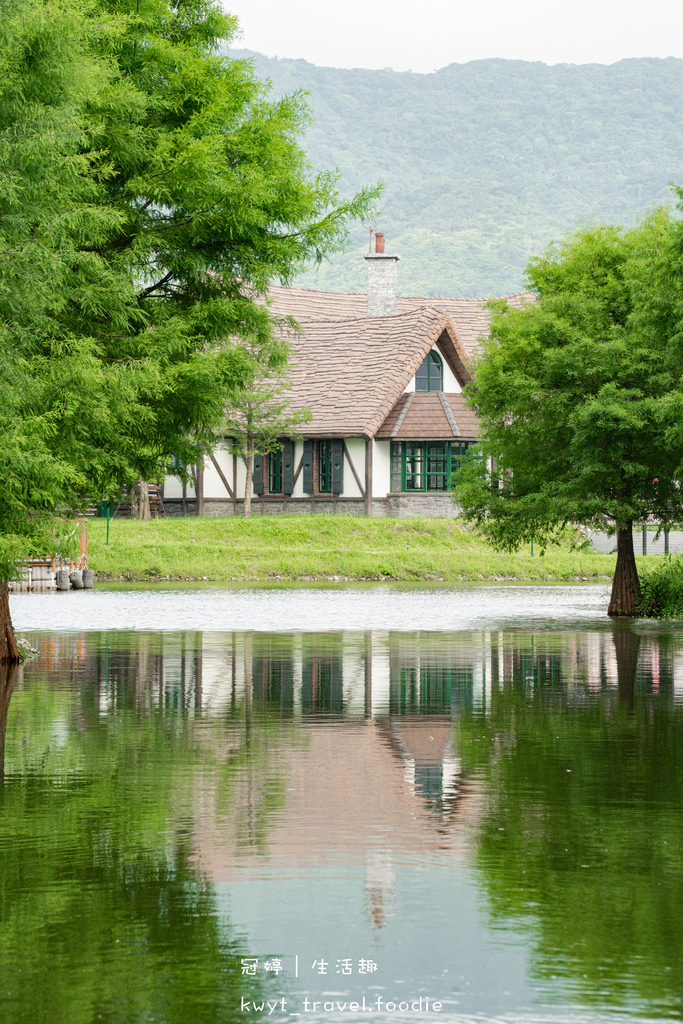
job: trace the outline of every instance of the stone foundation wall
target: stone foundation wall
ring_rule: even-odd
[[[252,502],[252,515],[302,514],[328,515],[337,514],[365,516],[365,503],[363,498],[341,498],[337,499],[301,498],[280,499],[253,497]],[[371,517],[457,517],[458,511],[449,494],[404,494],[394,493],[382,499],[373,498]],[[204,498],[204,516],[213,517],[243,515],[244,505],[242,498],[235,503],[230,500]],[[167,516],[183,516],[182,499],[164,499],[164,506]],[[196,516],[196,502],[188,499],[185,504],[185,516]]]
[[[164,508],[164,514],[167,516],[178,516],[182,517],[183,515],[192,516],[196,516],[196,504],[194,499],[187,499],[185,502],[185,509],[183,509],[183,504],[182,499],[167,499],[165,498],[163,502]],[[230,513],[221,513],[225,515]]]
[[[278,499],[267,498],[263,500],[257,496],[252,499],[252,515],[302,514],[331,515],[337,513],[346,515],[363,516],[365,512],[365,503],[363,498],[354,499],[342,498],[336,499],[302,498]],[[232,500],[212,499],[204,498],[204,516],[215,517],[238,515],[242,517],[244,510],[244,500],[239,498],[235,504]],[[196,505],[194,500],[186,500],[186,510],[183,514],[182,499],[171,499],[166,498],[163,503],[167,516],[196,516]],[[386,516],[386,500],[374,499],[372,516]]]
[[[387,506],[385,515],[393,517],[453,518],[458,516],[459,512],[449,493],[435,493],[431,494],[423,493],[414,494],[394,493],[388,495],[386,502]]]

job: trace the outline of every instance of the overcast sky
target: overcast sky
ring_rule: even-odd
[[[451,63],[494,57],[558,63],[611,63],[626,57],[683,57],[683,3],[665,0],[566,0],[562,4],[548,0],[455,0],[342,0],[224,0],[225,8],[239,17],[243,35],[233,45],[249,48],[270,56],[303,58],[315,64],[342,67],[384,68],[429,72]]]

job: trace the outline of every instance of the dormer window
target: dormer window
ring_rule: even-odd
[[[419,392],[430,392],[443,391],[443,366],[441,358],[436,352],[432,350],[427,355],[416,372],[415,383],[415,389]]]

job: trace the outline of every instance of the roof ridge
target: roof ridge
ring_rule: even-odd
[[[444,295],[434,296],[398,296],[399,299],[409,299],[414,301],[423,300],[428,303],[432,300],[450,302],[462,302],[485,303],[493,299],[504,299],[513,298],[525,295],[533,295],[533,293],[527,290],[521,290],[521,291],[499,295],[479,296],[481,297],[449,296]],[[338,294],[336,293],[327,293],[330,294]]]
[[[422,319],[427,313],[440,318],[447,318],[454,323],[453,319],[449,312],[432,306],[416,306],[408,310],[385,316],[369,317],[365,315],[359,316],[331,317],[299,318],[309,326],[317,324],[340,324],[350,323],[357,324],[383,322],[394,322],[398,319],[412,317]],[[293,319],[297,319],[295,314]]]
[[[487,302],[491,299],[505,299],[519,297],[525,295],[534,295],[527,288],[519,291],[500,295],[493,295],[473,297],[445,295],[433,296],[407,295],[398,295],[396,298],[428,304],[430,300],[481,303]],[[296,286],[277,285],[273,284],[267,289],[288,292],[296,292],[314,296],[337,296],[341,298],[351,297],[355,299],[365,297],[366,291],[350,292],[305,288]]]

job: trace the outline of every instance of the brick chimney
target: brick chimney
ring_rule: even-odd
[[[384,250],[384,234],[379,232],[375,234],[375,253],[369,253],[364,257],[368,262],[367,311],[368,317],[392,316],[397,314],[397,264],[400,256],[393,254],[386,254]]]

